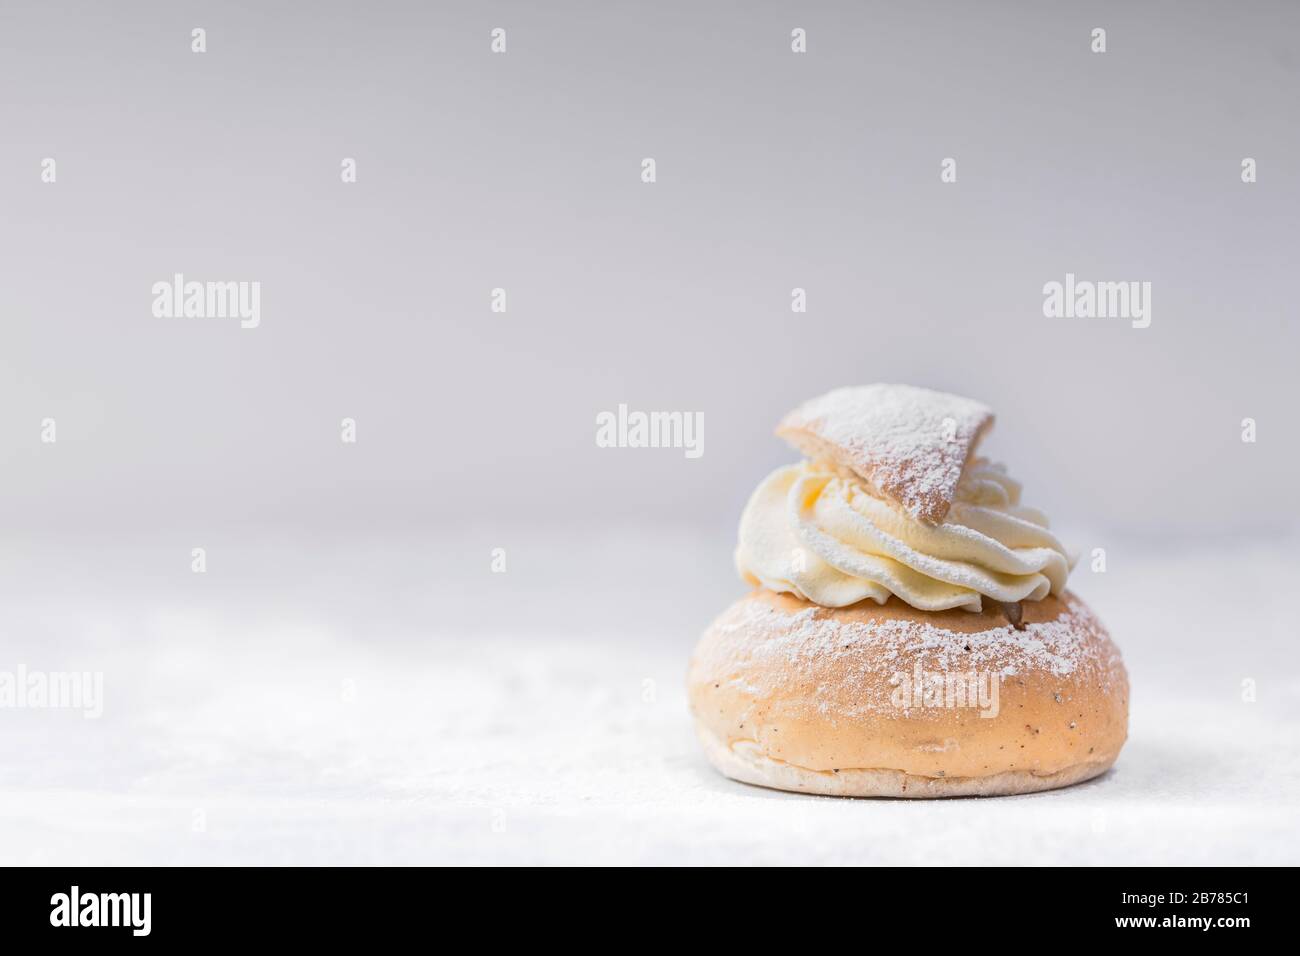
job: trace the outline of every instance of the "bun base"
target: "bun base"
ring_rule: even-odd
[[[740,599],[705,631],[693,656],[687,679],[688,699],[708,758],[723,774],[743,782],[790,791],[841,796],[915,798],[1009,795],[1055,789],[1099,776],[1114,763],[1127,736],[1128,680],[1119,652],[1087,605],[1070,593],[1025,603],[1017,625],[992,601],[981,611],[921,612],[893,598],[883,605],[866,602],[840,609],[823,608],[793,597],[759,589]]]
[[[1106,772],[1115,760],[1078,764],[1052,774],[1042,775],[1027,771],[1007,771],[983,777],[927,777],[886,769],[843,768],[833,771],[816,771],[782,762],[763,755],[755,744],[745,741],[730,749],[705,729],[697,728],[700,741],[711,764],[725,776],[740,782],[779,790],[829,796],[866,798],[871,797],[923,799],[1002,796],[1031,793],[1066,787],[1092,779]]]

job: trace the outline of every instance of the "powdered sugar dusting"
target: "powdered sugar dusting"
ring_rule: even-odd
[[[780,667],[758,669],[764,673],[784,675],[779,680],[796,683],[814,679],[827,659],[846,659],[851,666],[838,672],[855,675],[854,709],[862,711],[895,712],[890,702],[891,677],[920,660],[927,671],[952,672],[985,671],[1008,679],[1029,672],[1068,677],[1089,663],[1103,681],[1113,665],[1114,646],[1094,638],[1102,629],[1085,605],[1070,599],[1056,619],[1015,628],[1009,625],[970,633],[943,628],[929,621],[910,619],[851,620],[815,606],[790,613],[763,601],[743,601],[714,625],[720,637],[743,643],[753,661],[778,660]],[[750,688],[761,696],[765,688]]]
[[[907,385],[876,384],[838,389],[804,403],[782,421],[777,432],[810,457],[826,457],[848,468],[920,520],[937,524],[948,512],[964,467],[980,438],[993,421],[992,409],[971,399]]]

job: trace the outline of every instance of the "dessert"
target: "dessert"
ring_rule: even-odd
[[[1020,504],[1020,486],[1002,467],[976,454],[994,419],[990,408],[969,399],[905,385],[871,385],[833,391],[790,412],[776,430],[807,457],[775,471],[753,492],[741,519],[736,561],[741,577],[755,589],[723,613],[703,635],[690,664],[687,690],[698,733],[710,761],[728,777],[780,789],[849,796],[933,797],[1022,793],[1065,786],[1097,776],[1113,765],[1127,734],[1128,682],[1119,652],[1087,605],[1065,588],[1072,562],[1042,513]]]

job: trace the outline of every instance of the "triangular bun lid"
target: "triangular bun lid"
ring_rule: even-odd
[[[931,524],[941,523],[949,511],[962,471],[994,419],[992,409],[972,399],[908,385],[876,384],[837,389],[808,401],[784,417],[776,432],[810,458],[827,460],[848,469],[918,520]]]

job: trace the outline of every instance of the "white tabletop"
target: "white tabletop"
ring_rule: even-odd
[[[599,538],[534,533],[499,542],[469,532],[426,540],[208,542],[206,574],[192,574],[189,542],[10,544],[0,554],[2,671],[103,671],[103,715],[96,719],[70,709],[0,709],[0,860],[7,863],[91,864],[480,863],[1300,863],[1295,793],[1300,789],[1300,674],[1292,610],[1297,563],[1286,543],[1219,542],[1212,548],[1110,549],[1107,574],[1077,570],[1072,585],[1092,603],[1125,653],[1133,684],[1130,738],[1114,770],[1101,779],[1061,791],[1012,798],[933,801],[842,800],[780,793],[730,782],[707,766],[693,738],[682,687],[689,649],[710,616],[743,591],[727,567],[729,543],[720,535],[625,531]],[[491,548],[507,547],[507,573],[491,573]],[[1255,702],[1243,700],[1244,680],[1255,681]]]

